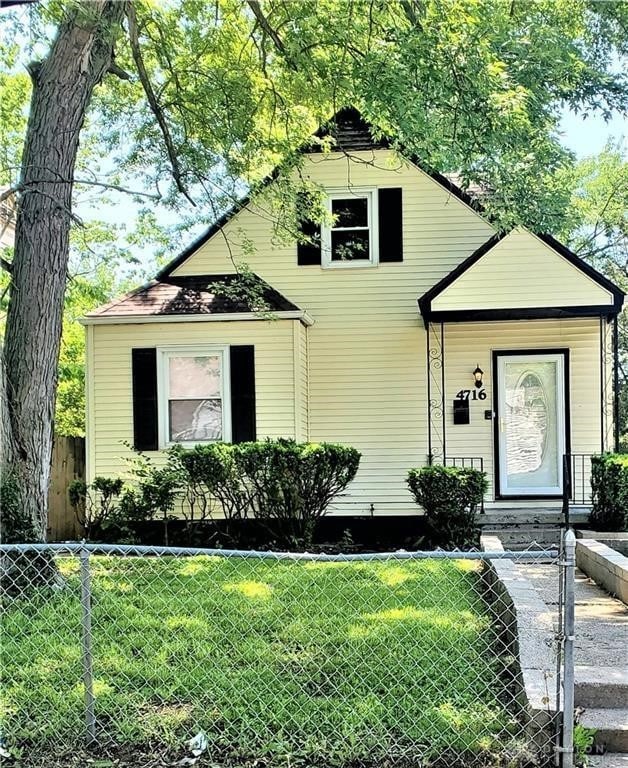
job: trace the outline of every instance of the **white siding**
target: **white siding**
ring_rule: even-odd
[[[295,380],[294,327],[302,325],[297,321],[283,320],[255,321],[245,322],[171,323],[121,324],[91,326],[87,333],[94,334],[88,352],[93,360],[88,381],[88,412],[89,476],[125,474],[127,470],[125,459],[133,455],[123,443],[133,441],[131,354],[133,348],[174,345],[217,344],[255,344],[256,399],[257,437],[295,436],[297,422],[302,422],[303,417],[295,406]],[[158,460],[159,452],[148,452],[150,456]]]
[[[613,296],[536,236],[524,230],[515,230],[504,238],[442,292],[432,303],[433,311],[539,307],[613,305]]]
[[[493,422],[484,419],[484,410],[493,408],[494,376],[492,369],[492,351],[509,350],[564,348],[569,350],[569,390],[571,425],[571,452],[591,454],[600,451],[602,428],[601,422],[600,349],[600,324],[597,318],[581,319],[464,323],[446,324],[444,334],[446,382],[446,451],[449,456],[482,456],[491,482],[494,474],[494,453]],[[453,425],[452,404],[457,392],[473,385],[473,371],[477,363],[484,372],[483,380],[488,396],[486,401],[471,401],[470,406],[470,425]]]
[[[360,470],[347,495],[335,507],[346,514],[391,514],[416,512],[405,486],[406,470],[426,460],[425,334],[416,299],[490,237],[495,231],[476,213],[411,164],[400,164],[390,152],[358,153],[354,162],[343,155],[316,156],[305,169],[315,181],[325,186],[403,187],[404,262],[328,271],[317,266],[297,267],[295,244],[273,245],[272,224],[267,215],[245,210],[225,227],[237,259],[243,231],[256,247],[255,253],[244,258],[253,270],[314,318],[314,325],[307,329],[309,356],[309,439],[342,442],[356,446],[363,454]],[[218,273],[232,269],[223,236],[214,237],[174,272],[178,275]]]

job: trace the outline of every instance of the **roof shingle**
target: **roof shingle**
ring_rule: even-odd
[[[217,289],[220,284],[224,285],[225,289],[232,288],[239,275],[236,274],[171,277],[155,280],[128,294],[88,313],[88,317],[218,314],[251,312],[258,308],[252,307],[245,294],[238,295],[238,291],[222,293]],[[261,290],[261,294],[266,304],[265,310],[270,312],[299,311],[298,307],[264,281],[257,277]]]

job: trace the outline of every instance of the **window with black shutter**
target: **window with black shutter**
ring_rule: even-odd
[[[134,448],[141,451],[154,450],[176,443],[187,445],[224,441],[242,442],[256,439],[255,384],[254,346],[250,345],[224,346],[213,345],[196,347],[145,348],[132,350]]]

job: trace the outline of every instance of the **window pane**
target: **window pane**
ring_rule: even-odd
[[[368,227],[368,198],[352,197],[345,199],[331,199],[332,213],[337,217],[335,222],[334,227]]]
[[[331,236],[332,253],[331,257],[333,261],[340,261],[369,260],[370,256],[369,249],[369,232],[362,230],[332,231]]]
[[[559,487],[560,461],[558,427],[558,410],[557,365],[556,361],[538,361],[534,362],[505,362],[505,397],[506,461],[508,488]]]
[[[174,399],[187,397],[202,398],[208,398],[220,396],[220,369],[221,357],[215,356],[183,357],[169,357],[169,396]]]
[[[222,404],[220,400],[211,400],[171,400],[169,404],[170,442],[222,440]]]

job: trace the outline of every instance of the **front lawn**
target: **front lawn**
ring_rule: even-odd
[[[479,593],[477,564],[448,561],[365,563],[303,563],[199,557],[155,559],[92,557],[95,703],[100,737],[113,743],[179,745],[202,729],[210,739],[207,754],[213,763],[249,762],[258,758],[274,764],[358,765],[413,764],[443,756],[482,760],[503,747],[517,727],[501,704],[497,666],[491,655],[492,630]],[[2,653],[3,697],[2,731],[11,745],[22,745],[24,753],[51,754],[79,744],[83,730],[79,589],[76,559],[60,558],[60,566],[67,579],[67,588],[53,595],[38,595],[11,603],[3,619]]]

